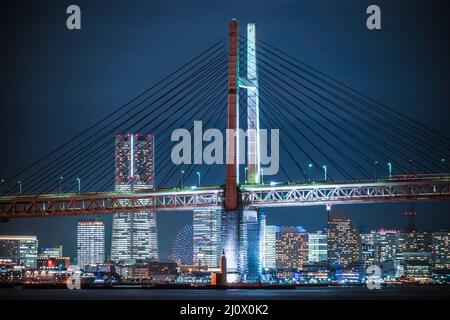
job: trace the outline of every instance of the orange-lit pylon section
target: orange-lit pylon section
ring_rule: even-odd
[[[226,151],[227,153],[226,157],[227,161],[226,168],[226,179],[225,202],[225,210],[230,211],[237,210],[237,188],[238,178],[237,174],[238,170],[238,156],[237,152],[238,140],[238,108],[238,67],[238,25],[237,21],[233,19],[229,25],[229,45],[228,68],[228,97]]]

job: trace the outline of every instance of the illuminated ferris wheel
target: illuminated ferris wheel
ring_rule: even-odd
[[[180,264],[188,265],[193,263],[193,225],[186,225],[178,232],[173,243],[172,250],[172,256],[174,261]]]

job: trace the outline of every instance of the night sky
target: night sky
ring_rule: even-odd
[[[149,87],[219,39],[226,37],[229,19],[236,17],[241,24],[241,33],[246,22],[256,22],[259,27],[259,37],[356,89],[449,137],[450,101],[448,90],[450,83],[450,58],[448,13],[450,8],[448,1],[416,1],[408,0],[386,1],[328,1],[320,0],[300,1],[126,1],[18,1],[3,4],[0,13],[0,29],[2,48],[0,55],[1,102],[0,117],[0,177],[8,177],[63,143],[122,104]],[[19,219],[0,224],[0,234],[36,234],[41,245],[63,244],[65,255],[76,256],[76,224],[79,217]],[[402,214],[407,204],[397,204],[344,206],[340,209],[349,213],[364,231],[380,227],[403,228],[405,224]],[[267,210],[268,224],[302,225],[309,231],[325,228],[325,207]],[[192,214],[184,213],[158,213],[160,258],[166,259],[176,232],[185,225],[192,222]],[[450,203],[417,203],[417,228],[431,230],[450,227]],[[66,27],[66,7],[71,4],[80,5],[82,13],[82,30],[70,32]],[[370,31],[366,28],[366,7],[371,4],[380,5],[382,13],[382,30]],[[107,251],[109,253],[111,216],[102,215],[107,227]],[[204,184],[221,184],[216,176]]]

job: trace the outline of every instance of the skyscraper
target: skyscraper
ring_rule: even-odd
[[[157,228],[156,213],[144,210],[143,211],[134,213],[121,213],[113,215],[113,222],[111,252],[111,259],[117,262],[120,261],[150,259],[158,260]],[[115,145],[115,159],[116,163],[115,174],[115,191],[129,191],[147,189],[152,189],[154,186],[154,137],[150,134],[145,135],[135,134],[129,134],[125,135],[117,135]],[[145,203],[146,200],[141,199],[140,201]]]
[[[380,229],[381,230],[371,232],[373,235],[373,239],[375,259],[375,263],[379,264],[395,258],[397,253],[397,234],[400,233],[396,230]]]
[[[264,261],[263,266],[264,270],[276,269],[276,235],[279,230],[279,227],[271,225],[265,227],[264,244]]]
[[[239,213],[240,214],[239,225],[239,265],[241,282],[255,282],[260,281],[263,266],[264,256],[264,234],[266,218],[264,213],[260,208],[255,210],[245,210]]]
[[[210,268],[215,268],[219,267],[220,257],[222,251],[221,244],[221,221],[222,213],[221,209],[216,209],[212,208],[210,209],[199,209],[193,211],[193,260],[194,264],[201,264],[206,265]]]
[[[321,231],[319,231],[315,233],[308,233],[308,243],[307,241],[308,249],[308,263],[315,263],[325,261],[327,260],[327,234]]]
[[[29,268],[36,268],[36,264],[38,252],[38,241],[36,236],[5,235],[0,235],[0,260],[9,260],[14,263],[21,264]]]
[[[105,230],[104,223],[99,220],[81,220],[78,222],[77,233],[77,250],[78,264],[80,267],[84,267],[87,265],[93,265],[103,263],[105,259]]]
[[[358,230],[355,227],[350,218],[330,218],[328,222],[328,229],[327,233],[328,245],[328,260],[331,266],[340,265],[344,267],[355,263],[360,263],[362,259],[361,251],[361,241]]]
[[[308,235],[303,227],[297,226],[299,227],[280,227],[278,234],[277,232],[276,249],[276,261],[277,269],[292,270],[297,269],[302,269],[303,265],[307,263],[308,259]]]

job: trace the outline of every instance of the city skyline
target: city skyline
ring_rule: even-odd
[[[340,57],[336,49],[335,61],[324,55],[317,67],[283,49],[292,42],[273,36],[285,33],[262,32],[267,24],[263,15],[258,23],[239,17],[229,19],[226,40],[215,41],[176,70],[179,58],[166,60],[175,71],[113,111],[94,117],[94,125],[83,124],[81,133],[22,169],[15,168],[8,152],[1,162],[8,174],[1,173],[0,232],[36,234],[32,250],[42,235],[43,242],[64,246],[66,255],[73,258],[73,230],[69,227],[77,218],[76,244],[77,262],[87,274],[107,273],[108,281],[151,281],[152,273],[161,281],[179,281],[175,274],[187,277],[180,282],[208,282],[220,287],[224,278],[230,283],[291,282],[364,283],[366,267],[379,264],[385,281],[440,282],[447,271],[448,240],[450,197],[449,137],[441,122],[448,100],[444,91],[435,99],[433,113],[422,123],[419,109],[424,103],[415,91],[399,86],[393,100],[391,89],[385,86],[386,76],[369,69],[385,60],[384,70],[395,70],[396,63],[379,50],[372,54],[373,46],[391,48],[388,56],[414,64],[416,56],[403,54],[395,46],[400,35],[367,38],[367,33],[356,32],[353,38],[343,41],[352,49]],[[170,263],[171,245],[179,226],[192,223],[192,266],[176,266]],[[449,80],[424,68],[422,73],[392,82],[420,83],[427,100],[435,94],[437,83]],[[66,265],[65,256],[30,261],[13,252],[19,242],[6,241],[8,254],[20,263],[24,258],[29,266]],[[213,145],[215,160],[225,145],[227,162],[205,162]],[[419,48],[426,54],[441,58],[442,44],[436,40],[434,48]],[[360,49],[372,63],[346,60],[351,54]],[[189,134],[188,149],[173,143],[181,131]],[[260,132],[270,129],[270,158]],[[243,140],[239,134],[228,134],[241,127],[250,130]],[[382,79],[368,92],[358,86]],[[326,69],[331,60],[335,66],[344,61],[334,72]],[[109,214],[88,221],[83,215]],[[29,147],[27,158],[41,155]],[[25,154],[13,153],[19,165]],[[30,217],[37,217],[44,223],[32,224]],[[427,28],[439,34],[439,24]],[[411,52],[411,44],[404,43],[402,49]],[[422,84],[425,75],[437,77]],[[309,47],[305,47],[293,46],[301,53]],[[357,66],[370,72],[355,72]],[[48,254],[63,256],[55,249]],[[194,161],[187,160],[193,150]],[[226,143],[221,132],[227,132]],[[194,131],[192,146],[190,130]],[[181,164],[175,160],[177,151]],[[338,77],[344,69],[346,76]]]

